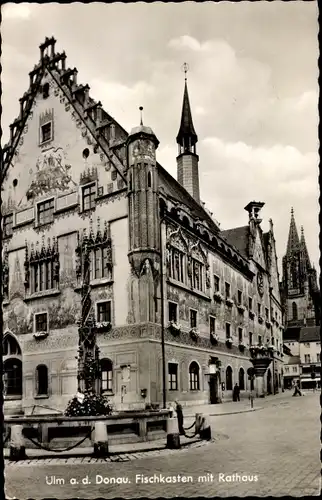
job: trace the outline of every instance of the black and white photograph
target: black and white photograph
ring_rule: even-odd
[[[4,3],[1,7],[1,318],[4,493],[6,500],[156,498],[320,496],[321,292],[319,233],[319,83],[318,5],[316,1],[269,2],[138,2]]]

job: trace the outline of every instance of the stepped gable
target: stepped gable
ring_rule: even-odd
[[[128,134],[102,107],[101,103],[96,101],[89,96],[89,85],[81,85],[77,83],[77,69],[66,68],[66,52],[55,53],[55,45],[56,41],[53,36],[40,45],[40,61],[29,74],[30,82],[29,87],[20,100],[20,113],[10,126],[10,142],[3,147],[3,159],[1,169],[1,182],[3,182],[14,155],[18,151],[20,138],[35,101],[36,96],[40,91],[45,92],[45,84],[42,89],[41,83],[45,73],[49,74],[63,93],[64,97],[71,108],[71,112],[75,112],[77,116],[85,126],[94,143],[103,152],[126,184],[126,177],[123,172],[126,166],[124,157],[117,153],[117,149],[124,145]],[[113,127],[115,137],[108,138],[106,132],[108,127]]]

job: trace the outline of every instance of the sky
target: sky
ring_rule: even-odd
[[[224,230],[248,224],[248,214],[243,209],[251,200],[264,201],[262,229],[268,231],[268,219],[273,218],[280,272],[282,258],[285,253],[290,221],[290,211],[293,206],[298,230],[303,225],[311,261],[319,270],[318,179],[318,8],[315,2],[274,2],[215,3],[211,2],[104,4],[100,2],[63,4],[8,3],[2,7],[2,118],[3,144],[9,139],[9,124],[19,115],[19,99],[29,87],[29,72],[39,60],[39,44],[52,35],[57,39],[56,50],[67,54],[67,67],[78,68],[78,83],[89,83],[91,97],[102,102],[104,109],[128,131],[139,123],[139,105],[144,107],[144,124],[151,126],[160,142],[157,154],[158,162],[176,178],[177,135],[180,122],[184,83],[183,62],[189,63],[188,87],[194,125],[199,141],[197,145],[201,198]]]

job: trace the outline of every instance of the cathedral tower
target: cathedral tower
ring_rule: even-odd
[[[183,103],[180,128],[176,140],[178,144],[177,169],[177,180],[199,204],[200,202],[199,179],[198,164],[199,158],[196,152],[196,145],[198,138],[193,125],[192,116],[191,112],[187,84],[187,79],[186,75],[188,68],[187,64],[184,64],[185,80]]]
[[[155,322],[155,287],[156,279],[159,273],[160,261],[160,250],[159,237],[160,227],[158,203],[159,198],[158,189],[158,175],[155,152],[159,142],[151,128],[143,125],[142,116],[140,126],[133,128],[127,140],[128,160],[128,170],[127,174],[128,182],[129,228],[129,251],[128,255],[132,270],[132,279],[130,287],[130,306],[132,310],[132,317],[129,322],[143,322],[150,321]],[[144,108],[140,107],[141,113]]]
[[[316,276],[316,271],[311,265],[305,240],[303,227],[301,227],[301,238],[299,238],[294,215],[294,211],[292,207],[290,226],[288,239],[286,253],[283,259],[283,280],[282,289],[286,319],[289,326],[301,326],[319,324],[319,293]]]

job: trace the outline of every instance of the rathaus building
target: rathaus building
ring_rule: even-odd
[[[7,414],[64,411],[68,402],[77,392],[79,324],[82,313],[82,261],[86,251],[90,256],[90,313],[96,322],[101,374],[101,390],[117,408],[132,409],[178,400],[185,404],[214,403],[231,400],[233,386],[238,382],[242,398],[250,388],[247,371],[250,366],[249,346],[257,343],[275,345],[274,358],[265,375],[265,389],[269,394],[281,388],[283,377],[283,324],[273,224],[270,219],[267,233],[262,230],[261,210],[264,202],[250,201],[245,208],[245,226],[223,231],[202,202],[199,187],[199,171],[202,175],[202,158],[199,166],[198,139],[193,123],[186,80],[178,134],[177,179],[173,178],[158,162],[158,139],[151,128],[142,123],[128,133],[89,94],[89,87],[78,82],[77,70],[67,67],[66,54],[55,52],[55,39],[46,39],[40,47],[40,60],[29,74],[29,87],[21,98],[19,115],[10,126],[10,142],[3,148],[2,191],[2,246],[4,409]]]

